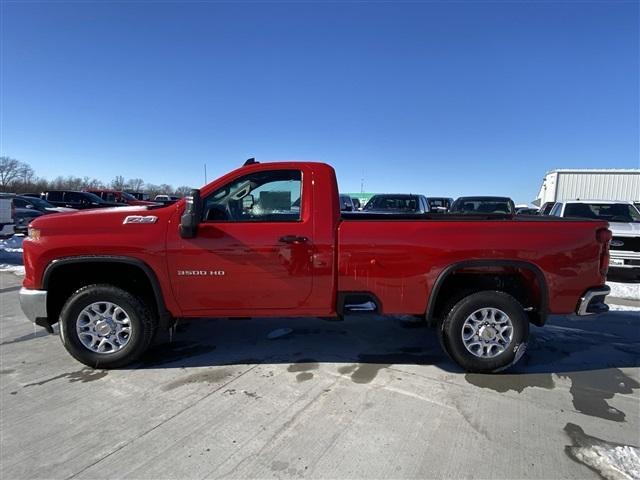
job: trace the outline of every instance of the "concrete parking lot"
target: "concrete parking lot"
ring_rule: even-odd
[[[1,442],[1,478],[292,478],[598,478],[599,473],[607,478],[632,478],[640,432],[640,314],[632,311],[618,311],[584,321],[554,316],[544,329],[535,328],[529,351],[517,369],[500,375],[464,374],[442,353],[434,331],[406,319],[352,316],[340,323],[318,319],[288,319],[206,320],[181,323],[171,344],[154,348],[133,368],[109,371],[87,369],[67,355],[58,338],[33,327],[20,312],[17,295],[21,278],[9,273],[0,273],[1,336],[0,340]],[[269,334],[288,327],[293,331],[282,336]]]

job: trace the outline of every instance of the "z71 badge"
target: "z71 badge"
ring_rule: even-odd
[[[180,276],[223,276],[226,274],[224,270],[177,270],[177,275]]]

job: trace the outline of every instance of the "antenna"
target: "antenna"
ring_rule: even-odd
[[[246,166],[258,163],[260,163],[255,160],[253,157],[248,159],[244,162],[243,166]]]
[[[205,162],[204,164],[204,183],[206,186],[207,182],[207,167]]]

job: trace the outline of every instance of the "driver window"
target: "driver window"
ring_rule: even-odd
[[[301,217],[300,207],[301,187],[301,172],[297,170],[260,171],[237,179],[212,193],[203,200],[203,221],[216,222],[266,222],[299,221]]]

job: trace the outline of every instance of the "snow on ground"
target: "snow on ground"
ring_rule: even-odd
[[[6,272],[13,273],[16,275],[20,276],[24,276],[25,274],[25,267],[22,265],[14,265],[4,264],[0,263],[0,272]]]
[[[640,311],[640,307],[628,306],[623,305],[619,305],[609,302],[608,301],[609,310],[612,311]]]
[[[613,480],[632,480],[640,478],[640,455],[638,449],[630,446],[622,446],[608,447],[600,445],[595,445],[587,447],[580,447],[575,449],[574,455],[578,460],[597,471],[605,478]]]
[[[606,283],[610,286],[611,290],[610,297],[629,299],[634,300],[640,300],[640,283],[622,283],[610,281]]]
[[[565,448],[566,452],[570,457],[596,471],[606,480],[635,480],[640,478],[640,451],[639,447],[615,444],[587,434],[581,427],[569,422],[564,429],[574,444]]]
[[[12,272],[18,275],[24,275],[24,270],[22,254],[23,254],[22,244],[24,237],[23,235],[15,235],[7,239],[0,240],[0,271]]]

